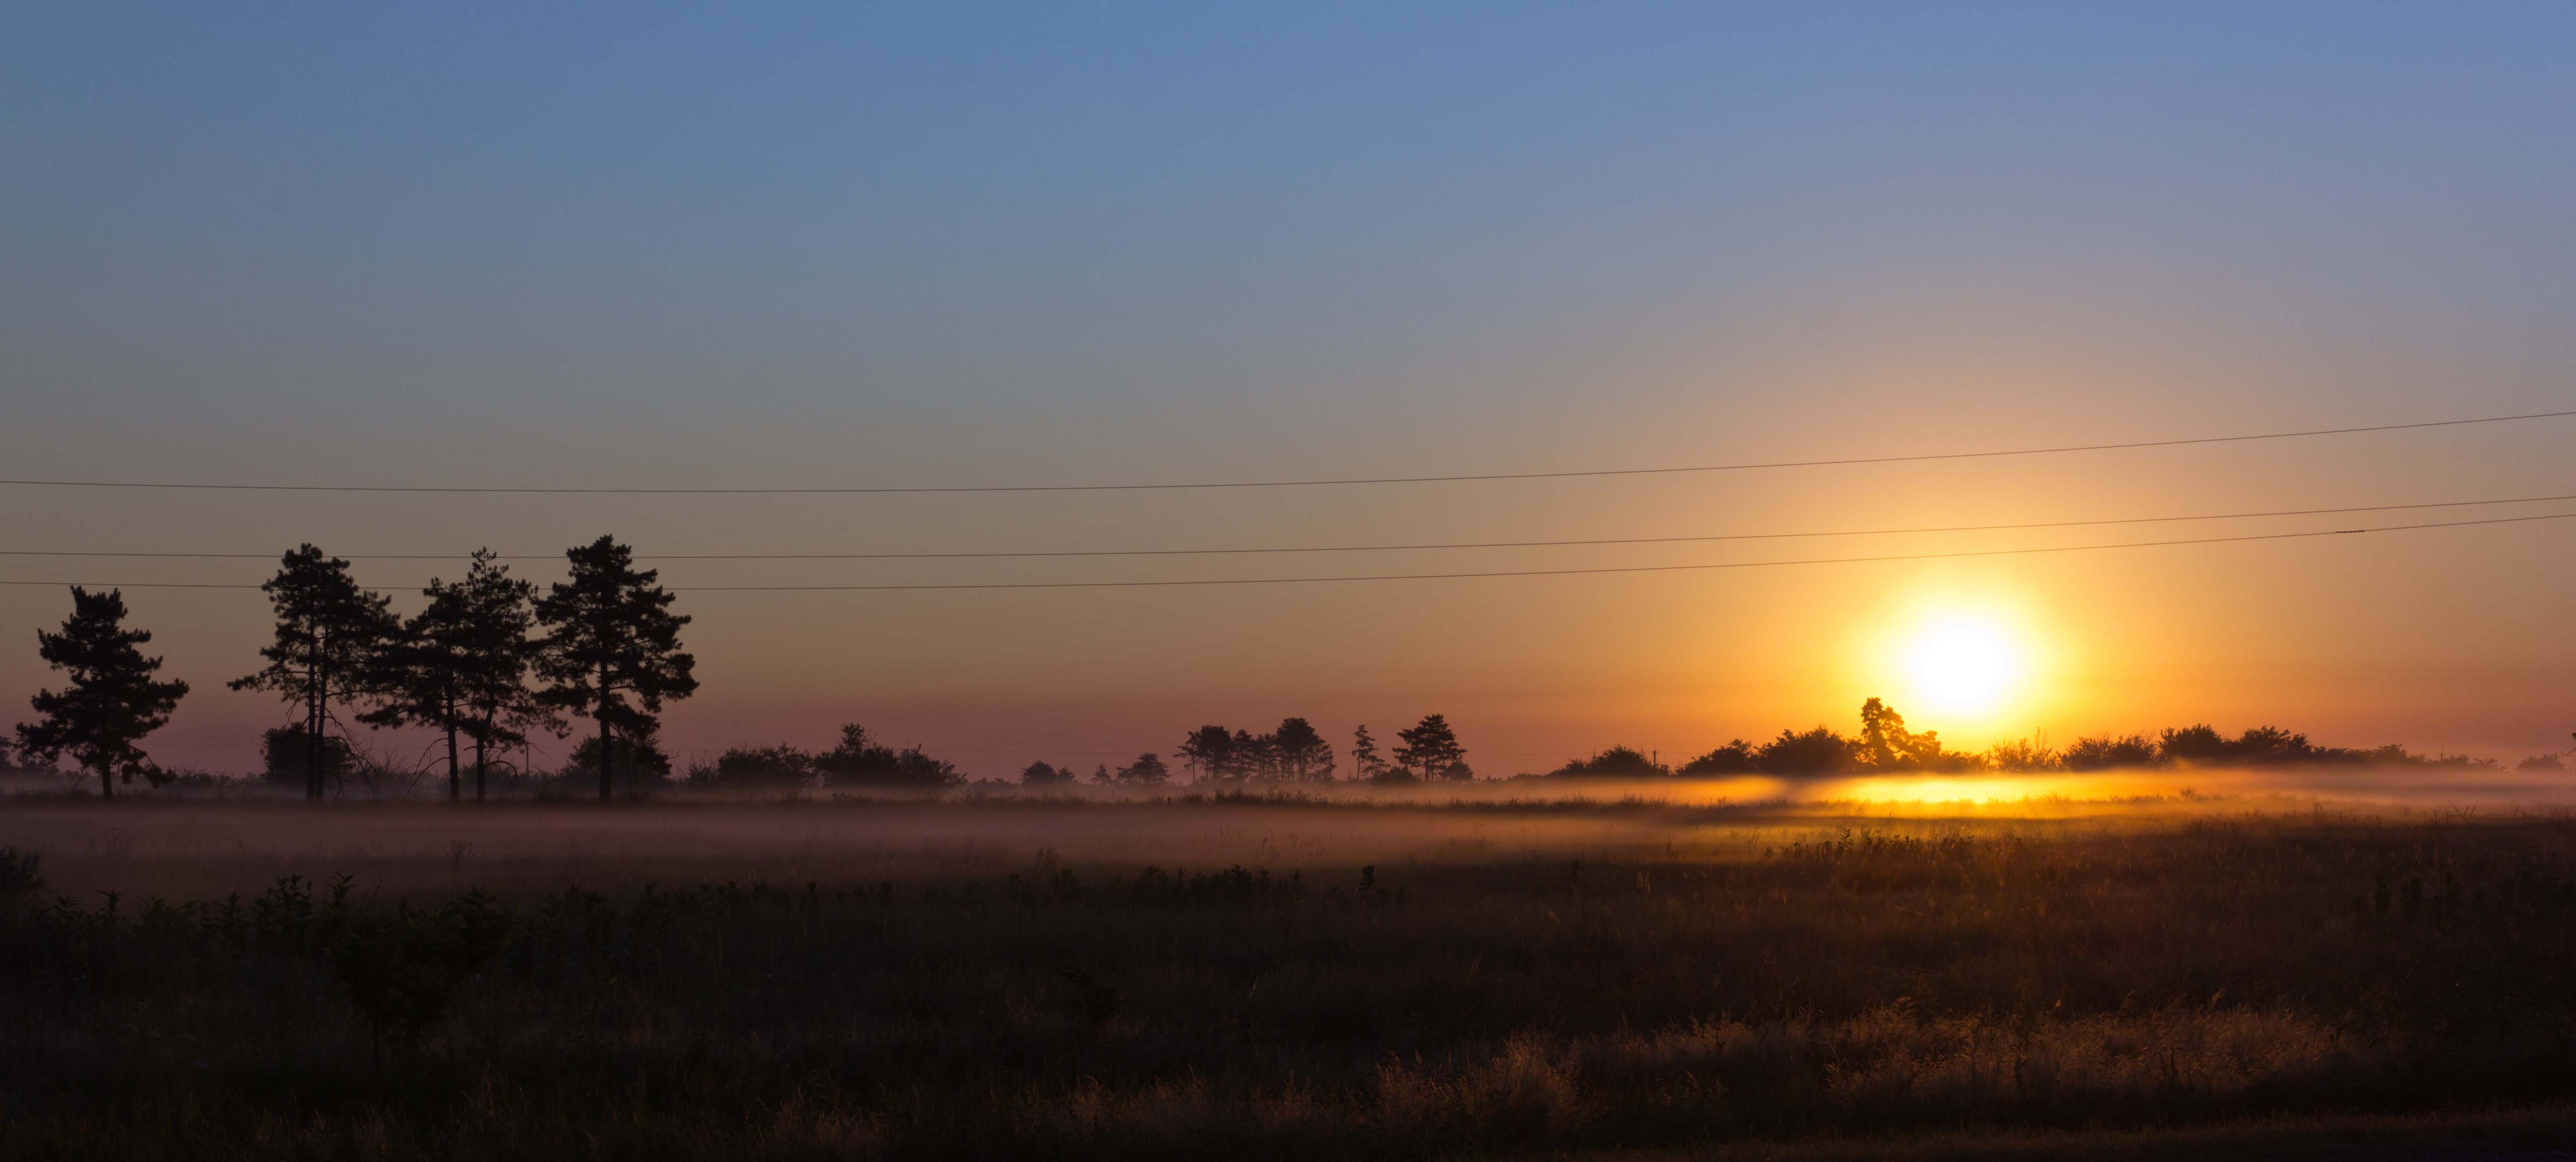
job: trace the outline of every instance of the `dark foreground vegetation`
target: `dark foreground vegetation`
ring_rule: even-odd
[[[1008,844],[842,863],[776,862],[787,877],[649,883],[627,876],[577,889],[510,883],[432,891],[352,854],[249,894],[225,891],[220,841],[172,840],[173,859],[204,858],[211,899],[57,894],[37,853],[0,859],[0,1156],[468,1158],[1440,1157],[1831,1141],[2124,1141],[2266,1118],[2420,1120],[2576,1099],[2576,824],[2560,818],[2438,823],[2301,816],[2071,824],[1779,824],[1710,846],[1708,813],[1603,807],[1672,838],[1584,846],[1541,837],[1471,858],[1277,863],[1273,836],[1350,820],[1432,831],[1471,811],[1243,810],[1237,860],[1185,868],[1138,863]],[[1025,817],[1096,829],[1119,809],[1066,806]],[[122,866],[114,849],[66,855],[86,878]]]

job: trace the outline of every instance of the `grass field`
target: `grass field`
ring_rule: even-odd
[[[2181,801],[1908,819],[1811,809],[1600,803],[643,803],[617,807],[20,801],[0,804],[0,845],[36,856],[44,887],[18,886],[0,906],[0,1155],[373,1158],[1234,1157],[2533,1157],[2576,1136],[2576,822],[2559,815],[2273,812]]]

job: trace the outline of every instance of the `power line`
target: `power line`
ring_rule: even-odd
[[[1580,547],[2024,530],[2325,515],[2572,501],[2576,493],[2544,496],[2360,506],[2037,522],[1813,531],[1554,540],[1400,543],[1316,546],[1148,549],[805,553],[634,554],[634,559],[660,561],[905,560],[1063,558],[1373,552],[1549,547]],[[0,550],[0,557],[72,557],[129,559],[276,560],[273,553],[49,550]],[[408,561],[464,561],[469,553],[333,554],[345,560]],[[497,560],[557,560],[561,553],[493,555]]]
[[[1637,566],[1328,576],[1098,581],[865,584],[671,586],[674,592],[874,592],[897,591],[1078,589],[1256,585],[1624,574],[1990,557],[2300,539],[2361,534],[2576,519],[2576,511],[2552,514],[2355,528],[2096,544],[1845,557]],[[129,588],[257,590],[260,585],[236,583],[149,582],[127,583],[58,581],[0,580],[0,586],[80,586],[93,589]]]
[[[633,495],[726,495],[1014,493],[1274,488],[1554,479],[1678,474],[1995,458],[2276,440],[2514,422],[2576,416],[2574,410],[2476,418],[2263,433],[1998,450],[1677,466],[1414,476],[1136,483],[1001,485],[796,487],[592,487],[329,485],[33,479],[0,479],[0,486],[280,492]]]

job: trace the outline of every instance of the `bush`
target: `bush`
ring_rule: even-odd
[[[20,849],[14,846],[0,846],[0,894],[13,894],[36,891],[45,887],[47,882],[41,873],[41,857],[39,853]]]
[[[1724,745],[1689,761],[1678,772],[1681,776],[1696,777],[1746,774],[1758,770],[1758,755],[1756,746],[1743,739],[1735,739]]]
[[[794,790],[804,786],[814,772],[816,757],[789,745],[782,744],[769,747],[733,747],[723,752],[713,764],[693,765],[686,780],[694,786],[711,789],[740,790]]]
[[[952,763],[930,757],[917,745],[898,750],[873,741],[864,727],[856,723],[844,725],[840,742],[833,750],[815,757],[813,765],[827,787],[938,790],[964,782]]]
[[[1059,767],[1041,761],[1032,763],[1022,771],[1020,781],[1024,787],[1054,787],[1071,785],[1077,780],[1074,771],[1068,767]]]
[[[614,785],[624,789],[654,789],[667,786],[671,780],[672,762],[659,746],[657,733],[649,732],[636,736],[612,735],[610,743],[610,767]],[[594,734],[577,744],[558,776],[574,784],[597,778],[601,740]]]
[[[2061,765],[2071,771],[2090,771],[2151,765],[2158,757],[2157,745],[2141,735],[2131,734],[2122,736],[2083,736],[2067,747],[2060,757]],[[2169,738],[2175,733],[2167,731]]]
[[[266,781],[301,789],[305,785],[314,747],[309,733],[302,723],[267,729],[262,738],[262,778]],[[326,786],[335,786],[342,782],[355,764],[354,752],[347,738],[325,734],[322,744],[321,767]]]
[[[1552,777],[1645,778],[1669,777],[1672,773],[1670,769],[1654,761],[1646,754],[1628,746],[1616,745],[1586,759],[1571,760],[1551,773]]]
[[[1849,771],[1856,763],[1856,745],[1823,725],[1819,725],[1804,733],[1783,729],[1779,736],[1755,752],[1755,767],[1760,773],[1789,778],[1807,778]]]

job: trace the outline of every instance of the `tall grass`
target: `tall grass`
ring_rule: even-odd
[[[179,901],[18,893],[0,910],[1,1156],[380,1157],[1416,1157],[1938,1131],[2190,1126],[2257,1116],[2434,1110],[2576,1097],[2576,996],[2562,982],[2576,947],[2576,825],[2554,819],[2461,823],[2249,818],[2136,828],[1801,828],[1722,856],[1666,858],[1539,845],[1485,859],[1179,869],[1029,855],[932,853],[868,877],[649,883],[393,900],[323,867],[254,892]]]

